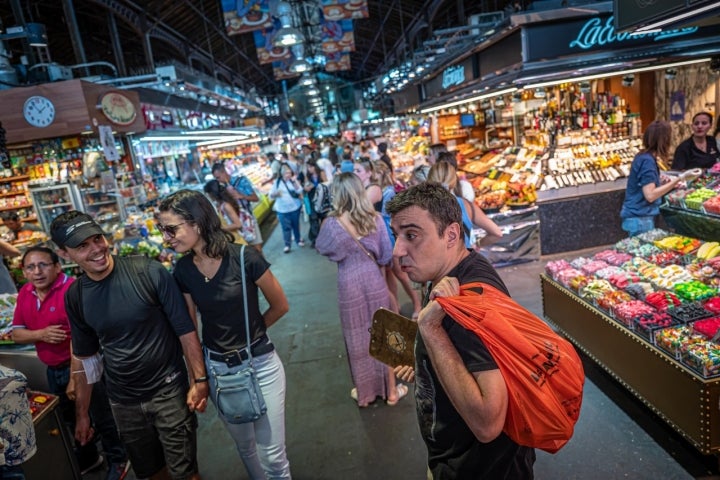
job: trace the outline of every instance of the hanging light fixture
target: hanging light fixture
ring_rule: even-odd
[[[315,82],[315,78],[309,75],[305,74],[300,79],[298,83],[302,86],[309,86],[314,84]]]
[[[312,96],[316,96],[320,93],[318,89],[314,87],[312,87],[306,91],[307,95]]]
[[[292,17],[292,6],[287,2],[282,1],[277,4],[276,11],[281,27],[273,37],[273,46],[278,47],[288,47],[299,44],[304,43],[304,36],[302,32],[293,26]]]
[[[296,60],[290,65],[289,70],[294,73],[303,73],[308,71],[311,69],[311,65],[304,59],[301,58]]]

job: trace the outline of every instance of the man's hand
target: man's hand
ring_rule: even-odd
[[[187,397],[187,406],[191,412],[196,411],[201,413],[204,412],[207,406],[207,400],[209,392],[209,387],[207,382],[203,382],[199,383],[193,383],[188,392]]]
[[[444,277],[438,284],[434,286],[429,296],[429,303],[419,312],[418,321],[418,326],[421,332],[427,332],[437,328],[441,328],[442,320],[446,314],[437,301],[433,301],[439,297],[444,297],[455,296],[459,294],[460,288],[459,281],[453,277]]]
[[[70,378],[68,384],[66,388],[66,396],[67,396],[69,400],[74,401],[76,397],[75,384],[74,374],[73,376],[71,373]]]
[[[393,371],[396,377],[408,383],[412,383],[414,380],[414,368],[411,366],[395,366]]]
[[[76,418],[75,439],[82,445],[86,445],[92,439],[94,435],[94,431],[91,425],[90,419],[87,413],[83,414],[76,414]]]
[[[57,344],[63,342],[67,337],[67,333],[61,325],[51,325],[41,330],[41,336],[40,340],[47,343],[52,344]]]

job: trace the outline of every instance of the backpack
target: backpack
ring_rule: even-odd
[[[319,214],[324,215],[328,213],[333,209],[332,204],[332,200],[330,190],[327,185],[323,183],[319,183],[316,188],[315,195],[313,199],[313,210]]]

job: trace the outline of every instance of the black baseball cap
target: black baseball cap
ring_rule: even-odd
[[[51,235],[52,240],[60,247],[68,246],[74,248],[88,238],[97,235],[105,235],[105,233],[99,225],[94,220],[89,214],[82,214],[73,218],[67,223],[52,230]]]

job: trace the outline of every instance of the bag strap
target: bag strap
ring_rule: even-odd
[[[337,216],[337,220],[340,225],[350,236],[356,243],[365,254],[375,263],[379,266],[376,259],[374,255],[365,248],[362,244],[350,231],[341,219]]]
[[[245,319],[246,337],[247,340],[246,347],[249,361],[252,361],[251,344],[251,339],[249,329],[249,319],[248,312],[247,291],[246,279],[245,264],[245,249],[246,245],[241,245],[240,259],[241,275],[243,294],[244,315]]]

